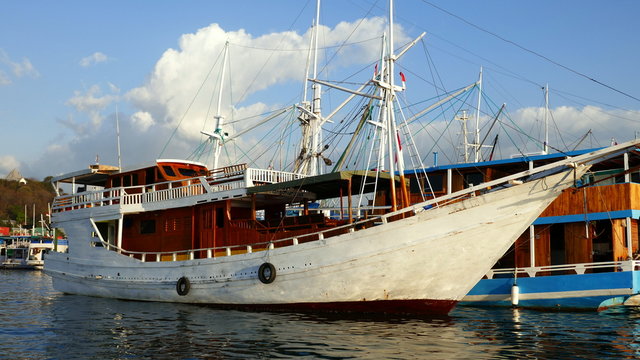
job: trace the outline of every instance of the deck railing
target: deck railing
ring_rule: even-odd
[[[312,241],[320,240],[326,237],[349,233],[381,224],[398,220],[391,218],[386,215],[382,215],[358,222],[321,230],[311,233],[288,237],[286,238],[240,245],[234,245],[218,247],[191,249],[160,252],[152,252],[130,251],[116,246],[101,240],[94,241],[94,246],[102,247],[108,250],[114,251],[145,262],[176,261],[192,260],[198,258],[213,258],[269,250],[276,248],[288,246],[293,246]],[[243,226],[251,226],[247,224]]]
[[[211,172],[209,176],[157,183],[150,185],[144,185],[89,191],[55,197],[52,209],[54,213],[100,206],[141,204],[175,200],[211,193],[240,189],[248,187],[294,180],[305,177],[305,175],[279,171],[241,167],[234,166]]]
[[[267,169],[248,168],[246,178],[250,183],[247,184],[247,186],[253,186],[263,184],[269,184],[295,180],[300,179],[306,177],[306,175],[299,174],[295,173],[278,171]]]
[[[510,277],[516,276],[520,277],[524,276],[529,277],[555,275],[578,274],[584,274],[588,272],[609,271],[623,271],[640,270],[640,261],[636,260],[627,260],[625,261],[615,261],[588,263],[583,263],[543,266],[519,268],[491,269],[486,275],[487,279]]]

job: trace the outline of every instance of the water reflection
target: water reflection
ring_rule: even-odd
[[[190,359],[249,358],[311,358],[330,359],[365,358],[404,359],[408,358],[459,359],[485,359],[634,358],[640,356],[640,312],[623,308],[600,313],[545,312],[505,309],[458,308],[448,317],[420,319],[395,318],[383,319],[317,316],[308,314],[232,311],[203,306],[125,301],[60,294],[52,290],[49,279],[38,272],[0,272],[3,281],[0,285],[3,301],[0,316],[3,326],[0,330],[0,353],[11,358],[79,358],[119,359],[172,358]]]

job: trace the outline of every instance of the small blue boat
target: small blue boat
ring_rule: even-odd
[[[515,278],[512,273],[509,277],[500,277],[500,271],[495,272],[495,278],[481,280],[468,294],[459,305],[494,306],[511,306],[516,305],[520,307],[546,309],[587,310],[603,310],[610,307],[624,304],[633,305],[637,300],[632,297],[640,293],[640,271],[634,270],[640,268],[639,261],[630,261],[564,265],[547,267],[539,270],[549,274],[542,276]],[[588,269],[602,271],[595,273],[580,273]],[[572,274],[562,274],[568,272],[575,272]],[[532,269],[521,269],[531,271]]]

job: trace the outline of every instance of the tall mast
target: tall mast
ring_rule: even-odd
[[[214,152],[213,157],[213,169],[216,169],[218,167],[219,157],[223,143],[222,134],[222,126],[224,122],[224,118],[221,113],[221,107],[223,88],[226,68],[226,64],[228,55],[228,49],[229,43],[228,40],[225,44],[220,82],[215,120],[216,120],[214,133],[213,140],[213,147]]]
[[[314,117],[313,115],[310,119],[312,135],[311,150],[311,167],[309,175],[316,175],[320,173],[320,167],[319,156],[321,141],[321,130],[320,126],[321,114],[321,85],[315,82],[312,86],[313,92],[312,110]],[[320,16],[320,0],[317,0],[316,12],[314,46],[313,74],[313,78],[317,80],[318,54],[318,47]]]
[[[321,162],[317,161],[320,156],[322,139],[321,128],[321,85],[314,81],[312,85],[312,98],[311,103],[307,102],[306,81],[310,79],[305,78],[305,86],[302,103],[297,106],[300,111],[298,118],[302,131],[300,146],[300,151],[294,166],[294,172],[309,175],[315,175],[321,172]],[[307,61],[311,59],[311,52],[313,52],[313,66],[311,79],[316,80],[318,68],[318,46],[319,30],[320,0],[316,1],[316,18],[313,24],[311,36],[311,43],[310,50]],[[308,67],[305,74],[308,75]]]
[[[394,23],[393,0],[390,0],[389,7],[389,41],[388,45],[389,53],[387,71],[388,90],[385,102],[385,106],[387,125],[387,131],[389,150],[389,171],[392,175],[391,179],[392,211],[394,211],[399,207],[396,201],[395,180],[395,171],[396,165],[400,180],[401,200],[401,207],[409,206],[409,198],[405,183],[404,172],[404,164],[401,144],[395,120],[394,102],[396,89],[394,83],[394,70],[397,57],[394,51]],[[393,163],[397,161],[397,165]]]
[[[464,164],[469,162],[469,149],[470,145],[468,141],[468,132],[467,123],[469,118],[467,114],[467,110],[462,110],[462,111],[461,115],[456,118],[462,122],[462,132],[463,160]]]
[[[474,146],[475,150],[474,162],[479,162],[480,158],[480,124],[479,126],[480,118],[480,111],[482,92],[482,76],[483,70],[481,65],[478,83],[478,97],[476,113],[476,117]]]

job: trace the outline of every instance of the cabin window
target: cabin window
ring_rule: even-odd
[[[139,181],[139,177],[137,173],[135,173],[131,175],[132,177],[132,185],[137,186],[135,185],[140,185]]]
[[[156,223],[155,219],[151,219],[149,220],[142,220],[140,223],[140,233],[143,234],[152,234],[156,232]]]
[[[420,179],[413,177],[411,177],[410,180],[410,192],[416,194],[421,192],[420,183],[421,182]]]
[[[172,167],[167,165],[166,165],[162,167],[167,176],[173,177],[176,176],[176,175]]]
[[[428,175],[428,177],[429,182],[424,186],[426,192],[431,191],[435,192],[439,192],[443,190],[443,175],[441,174],[432,174]]]
[[[96,226],[99,232],[102,239],[104,240],[108,239],[108,223],[104,222],[96,222]]]
[[[179,173],[184,176],[191,177],[195,177],[198,175],[196,171],[192,169],[186,168],[178,168]]]
[[[216,209],[216,227],[219,228],[223,228],[224,226],[224,209],[220,208]]]
[[[150,168],[146,169],[145,179],[145,183],[148,184],[152,184],[155,180],[155,168]]]
[[[115,177],[113,178],[112,179],[112,187],[120,187],[121,185],[121,181],[120,177]]]
[[[128,187],[131,186],[131,176],[129,175],[125,175],[123,178],[123,185],[124,187]]]
[[[473,185],[478,185],[484,182],[484,177],[482,173],[480,172],[476,172],[472,173],[468,173],[464,175],[464,186],[465,188],[469,187]]]

